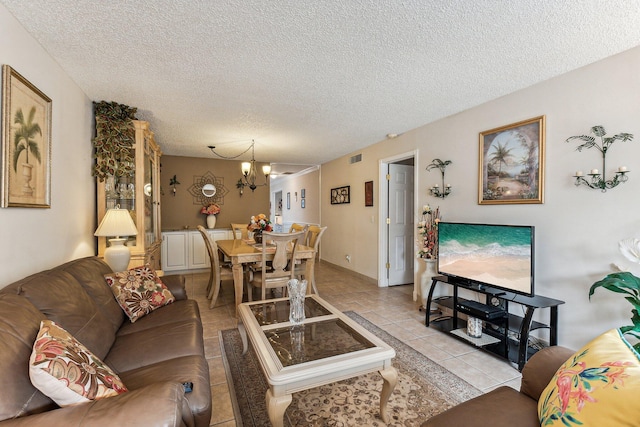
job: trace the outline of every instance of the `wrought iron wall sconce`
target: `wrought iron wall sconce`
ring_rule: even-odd
[[[606,180],[606,153],[615,141],[631,141],[634,135],[627,133],[620,133],[610,137],[605,137],[606,133],[605,129],[601,126],[595,126],[591,128],[590,132],[600,139],[600,144],[597,143],[594,136],[584,135],[570,137],[564,142],[569,142],[575,139],[584,142],[576,148],[578,151],[595,147],[602,153],[602,173],[597,169],[593,169],[586,175],[590,178],[585,178],[585,174],[581,171],[577,171],[574,176],[576,186],[585,185],[593,189],[599,189],[603,192],[627,181],[629,171],[626,166],[620,166],[614,174],[614,179]]]
[[[175,174],[170,180],[169,185],[172,186],[172,194],[175,198],[176,192],[176,185],[178,185],[181,183],[177,180],[177,176]]]
[[[240,178],[236,184],[236,187],[239,191],[240,198],[241,197],[243,196],[245,184],[243,182]]]
[[[440,170],[442,179],[442,190],[438,184],[436,184],[428,189],[430,193],[433,197],[446,198],[452,191],[450,183],[445,186],[445,168],[453,162],[449,160],[443,161],[436,158],[426,168],[427,171],[429,171],[436,168]]]

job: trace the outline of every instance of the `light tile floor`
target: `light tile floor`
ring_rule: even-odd
[[[413,285],[381,288],[359,277],[335,268],[328,264],[320,262],[316,264],[316,281],[321,296],[342,311],[352,310],[411,346],[459,377],[485,392],[502,385],[507,385],[519,390],[521,374],[507,362],[491,355],[448,335],[424,326],[424,313],[418,310],[418,303],[412,301]],[[199,302],[204,328],[205,350],[209,365],[212,389],[213,412],[211,426],[222,427],[236,426],[228,384],[221,356],[218,335],[218,331],[236,327],[233,288],[232,282],[223,282],[222,291],[215,308],[211,309],[205,295],[208,273],[186,273],[188,295]]]

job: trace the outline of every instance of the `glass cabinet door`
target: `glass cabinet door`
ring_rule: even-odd
[[[153,155],[150,151],[147,142],[145,145],[144,172],[143,180],[144,212],[144,226],[145,246],[149,246],[156,241],[155,220],[154,185],[153,179],[154,179],[153,172],[155,165],[155,160]]]
[[[131,162],[130,168],[133,172],[120,176],[116,175],[107,177],[104,182],[104,205],[106,210],[118,207],[122,209],[128,210],[135,224],[136,222],[136,184],[134,162]],[[136,245],[136,236],[130,236],[127,240],[127,246]],[[135,147],[132,150],[132,157],[135,158]]]
[[[154,140],[154,134],[149,128],[148,122],[134,120],[135,144],[131,149],[132,162],[129,169],[133,172],[118,176],[109,177],[103,182],[98,182],[97,201],[97,220],[99,224],[107,210],[117,206],[128,210],[137,228],[137,235],[129,236],[126,243],[132,253],[129,268],[149,263],[156,269],[160,269],[160,241],[159,184],[159,160],[161,153]],[[107,238],[98,237],[98,256],[104,256],[104,252],[109,243]]]

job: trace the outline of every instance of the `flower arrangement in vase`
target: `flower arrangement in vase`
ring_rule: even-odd
[[[273,229],[270,221],[265,214],[260,214],[255,216],[251,216],[250,221],[247,227],[248,230],[254,232],[254,240],[258,243],[262,243],[262,231],[272,231]]]
[[[200,213],[207,215],[206,222],[207,220],[207,227],[210,229],[214,228],[216,223],[216,215],[221,212],[220,206],[214,203],[208,205],[201,208]]]
[[[424,205],[422,209],[422,217],[418,224],[418,232],[420,236],[418,239],[418,244],[419,250],[417,256],[422,259],[433,260],[437,259],[437,234],[438,224],[441,219],[439,207],[434,210],[433,211],[429,205]]]
[[[421,310],[426,308],[426,297],[428,290],[428,285],[437,273],[436,262],[438,254],[437,240],[438,224],[441,218],[439,208],[432,210],[429,205],[422,206],[421,218],[417,226],[419,236],[417,240],[418,250],[417,257],[425,262],[425,271],[421,274],[420,281],[419,291],[422,301]],[[414,290],[414,299],[417,298],[417,290]]]

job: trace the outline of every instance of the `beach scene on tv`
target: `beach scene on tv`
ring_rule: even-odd
[[[438,269],[441,274],[447,274],[476,281],[521,293],[532,294],[532,227],[446,223],[442,222],[438,226],[439,251],[438,256]]]

